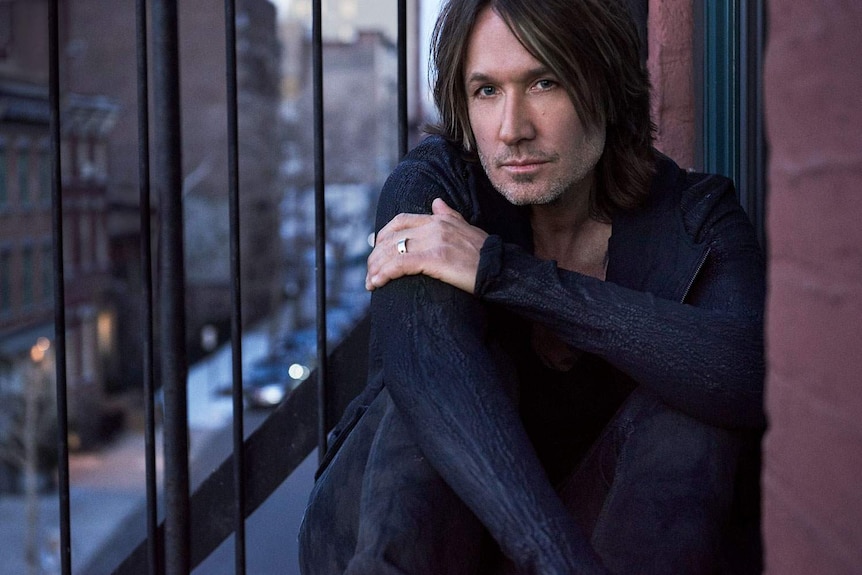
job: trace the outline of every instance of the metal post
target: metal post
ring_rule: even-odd
[[[54,280],[54,298],[56,361],[56,389],[58,436],[58,477],[60,528],[60,552],[61,572],[65,575],[71,575],[71,549],[68,427],[65,330],[66,332],[64,282],[61,147],[59,79],[59,21],[58,0],[51,0],[49,4],[49,82],[50,130],[52,165],[52,217]]]
[[[142,285],[142,323],[143,331],[142,344],[143,384],[145,404],[145,456],[147,509],[146,510],[148,575],[157,575],[161,570],[159,563],[159,549],[157,545],[157,509],[158,501],[156,477],[155,414],[154,396],[153,355],[154,331],[153,288],[151,234],[150,187],[149,113],[146,0],[136,0],[137,103],[138,115],[138,160],[141,238],[140,242]]]
[[[739,118],[739,179],[737,185],[740,201],[755,225],[761,245],[765,248],[764,217],[763,213],[765,172],[764,167],[763,101],[761,77],[763,73],[763,50],[764,10],[762,0],[741,0],[739,23],[740,32],[739,65],[739,91],[740,95]]]
[[[327,449],[326,386],[327,357],[326,310],[326,297],[325,224],[326,220],[324,195],[325,187],[323,86],[321,4],[322,0],[314,0],[312,15],[313,94],[314,108],[314,156],[315,178],[315,254],[317,326],[317,355],[318,361],[317,372],[318,394],[318,459],[322,460]]]
[[[164,391],[165,515],[165,572],[169,575],[186,575],[190,569],[190,508],[188,450],[187,391],[186,386],[188,371],[185,336],[185,304],[181,151],[181,136],[178,40],[178,9],[176,0],[154,0],[152,6],[154,78],[154,113],[156,173],[154,180],[159,196],[160,230],[159,263],[160,335],[161,379]]]
[[[235,571],[238,575],[246,572],[245,524],[244,425],[243,417],[241,275],[239,184],[237,75],[236,37],[236,9],[234,0],[225,0],[226,53],[226,74],[228,131],[230,250],[232,287],[231,316],[233,395],[233,464],[235,519]]]
[[[403,158],[408,150],[408,90],[407,59],[407,11],[406,0],[398,0],[397,35],[397,50],[398,66],[397,70],[398,80],[398,128],[399,158]]]

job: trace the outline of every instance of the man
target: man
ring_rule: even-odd
[[[381,195],[376,245],[368,261],[367,287],[373,291],[370,383],[334,433],[332,448],[320,472],[301,531],[301,561],[305,573],[718,573],[741,554],[735,501],[744,441],[762,428],[762,354],[763,262],[751,227],[725,178],[686,172],[652,149],[648,81],[639,61],[636,31],[623,4],[606,0],[450,0],[441,13],[434,36],[435,99],[441,118],[439,133],[419,145],[392,174]],[[756,560],[736,571],[758,569]]]

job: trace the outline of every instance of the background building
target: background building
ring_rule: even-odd
[[[322,47],[324,66],[323,91],[324,115],[325,193],[326,198],[328,298],[334,306],[354,306],[367,304],[364,282],[365,259],[370,249],[367,238],[372,233],[377,196],[386,178],[398,161],[397,110],[397,46],[384,31],[389,27],[379,22],[373,29],[359,30],[354,20],[351,29],[327,27]],[[284,288],[296,305],[287,310],[287,324],[300,327],[314,322],[315,298],[313,273],[314,253],[314,225],[313,98],[310,20],[304,18],[301,2],[280,21],[280,35],[285,52],[282,68],[282,94],[281,113],[286,126],[286,150],[283,167],[287,191],[282,204],[282,237],[284,241],[288,275]],[[394,11],[382,12],[381,21],[394,16]],[[356,2],[345,2],[343,6],[352,6]]]
[[[0,38],[0,431],[0,455],[10,469],[22,466],[17,438],[22,434],[24,401],[33,386],[40,387],[34,396],[41,403],[53,405],[52,345],[54,338],[53,241],[51,203],[52,162],[49,153],[49,105],[46,84],[47,62],[38,60],[46,55],[47,42],[43,31],[48,2],[3,3],[0,13],[11,32]],[[67,378],[70,392],[70,446],[79,447],[93,446],[118,428],[120,418],[108,401],[106,381],[110,377],[116,327],[114,311],[110,295],[110,250],[107,229],[107,147],[118,109],[117,104],[104,96],[68,93],[61,103],[64,250]],[[46,463],[55,444],[52,410],[46,410],[37,422]],[[0,480],[0,487],[15,488],[14,472]]]
[[[191,352],[199,354],[200,329],[207,324],[218,326],[222,340],[228,336],[230,290],[228,188],[227,95],[225,85],[225,57],[224,5],[218,0],[189,0],[179,3],[182,136],[184,186],[188,340]],[[278,115],[280,60],[275,8],[268,0],[238,0],[237,5],[237,40],[239,152],[243,318],[248,325],[274,310],[280,298],[281,278],[272,271],[281,267],[278,208],[283,191],[279,175],[283,133]],[[118,208],[111,221],[111,234],[117,238],[117,251],[130,257],[139,250],[130,208],[136,217],[139,196],[136,61],[134,0],[72,0],[63,3],[68,23],[66,27],[68,60],[64,80],[73,92],[107,94],[121,105],[109,152],[110,175],[109,198]],[[117,272],[129,278],[120,296],[124,325],[140,325],[139,262],[130,261]],[[137,348],[140,330],[129,330],[120,345],[133,352],[125,355],[139,366]],[[124,374],[136,373],[137,365],[123,366]],[[136,384],[132,379],[119,385]]]
[[[119,426],[124,411],[141,406],[142,328],[136,62],[134,0],[71,0],[60,3],[63,232],[70,422],[74,447],[94,445]],[[30,350],[40,336],[53,339],[53,262],[49,138],[47,0],[0,1],[0,393],[20,394],[24,387],[22,366],[28,366]],[[191,351],[198,352],[199,328],[209,323],[221,328],[221,340],[228,336],[230,284],[228,233],[227,125],[223,7],[217,0],[196,0],[181,3],[183,144],[188,294],[188,336]],[[244,318],[248,324],[273,312],[281,296],[283,263],[279,238],[281,186],[279,171],[283,134],[279,118],[279,50],[273,5],[266,0],[240,0],[237,11],[239,107],[241,244]]]
[[[199,354],[200,328],[209,323],[219,327],[221,340],[226,338],[230,312],[228,186],[227,94],[223,79],[225,75],[224,3],[217,0],[190,0],[179,3],[182,132],[185,214],[188,342],[191,350]],[[237,45],[240,199],[243,318],[247,325],[271,312],[278,302],[281,279],[271,272],[281,264],[278,230],[278,207],[282,192],[279,171],[283,135],[278,114],[280,48],[276,32],[275,7],[266,0],[238,0],[237,5]],[[69,59],[64,78],[73,92],[107,94],[121,104],[110,150],[110,199],[118,206],[137,208],[139,194],[136,62],[134,0],[71,0],[65,3]],[[120,209],[112,221],[117,237],[125,237],[123,253],[134,253],[138,240],[130,235],[134,228]],[[130,280],[123,304],[125,320],[138,323],[140,293]],[[135,280],[137,262],[122,269]],[[135,373],[135,366],[125,366],[123,373]],[[124,341],[124,346],[134,348],[134,341]],[[154,190],[153,202],[159,201]]]

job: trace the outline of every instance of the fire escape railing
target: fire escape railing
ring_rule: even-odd
[[[228,125],[230,248],[232,281],[231,300],[233,452],[195,491],[190,494],[186,381],[189,367],[185,340],[185,286],[184,269],[177,0],[151,0],[153,79],[154,174],[150,177],[147,0],[136,0],[139,155],[139,185],[141,229],[143,348],[145,407],[146,514],[147,538],[116,568],[115,573],[186,574],[202,562],[224,539],[235,534],[235,573],[246,573],[245,520],[317,446],[319,459],[325,452],[327,431],[365,381],[369,321],[365,317],[331,354],[327,352],[324,204],[323,92],[321,0],[313,0],[312,23],[314,104],[315,230],[318,368],[245,440],[243,430],[239,198],[235,0],[225,0]],[[63,252],[63,219],[60,138],[59,31],[58,0],[48,1],[50,130],[52,165],[52,195],[57,403],[59,457],[60,567],[62,574],[71,575],[71,539]],[[165,521],[157,522],[158,496],[156,486],[154,379],[155,366],[154,335],[155,299],[159,308],[159,373],[164,391]],[[407,92],[407,0],[398,0],[398,152],[403,157],[408,147]],[[151,244],[151,186],[159,202],[158,298],[154,298]]]
[[[140,251],[141,255],[142,307],[142,379],[145,402],[145,460],[146,512],[148,575],[157,575],[158,551],[156,535],[158,523],[157,516],[157,487],[156,468],[155,415],[154,397],[155,393],[153,362],[154,326],[152,257],[151,226],[149,123],[149,81],[148,72],[146,0],[136,0],[136,64],[137,80],[139,205],[141,234]]]
[[[317,446],[317,382],[313,375],[295,389],[244,442],[245,518],[252,514]],[[198,565],[236,529],[232,497],[234,486],[233,469],[237,459],[231,454],[201,484],[191,496],[191,522],[195,529],[191,540],[190,561],[192,568]],[[325,414],[328,421],[332,421],[340,415],[354,395],[364,386],[367,369],[367,344],[370,322],[365,317],[328,358],[327,387]],[[145,573],[151,563],[147,554],[149,538],[141,542],[113,572],[118,575]],[[160,547],[165,536],[164,525],[157,527],[155,540]]]
[[[52,163],[51,184],[54,281],[53,286],[55,319],[57,424],[58,432],[58,495],[61,545],[60,550],[60,565],[64,575],[71,573],[71,551],[68,424],[66,362],[65,278],[63,256],[63,224],[61,174],[60,102],[59,87],[59,10],[57,0],[52,0],[49,4],[48,31],[49,45],[49,101],[50,113],[49,126]]]

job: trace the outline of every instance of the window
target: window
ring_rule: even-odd
[[[13,39],[12,12],[12,4],[8,2],[0,2],[0,61],[8,59]]]
[[[91,160],[89,142],[82,138],[78,138],[75,143],[76,156],[76,169],[74,172],[78,178],[89,179],[93,177],[93,164]]]
[[[104,180],[107,176],[107,150],[105,142],[95,142],[93,145],[93,163],[96,177],[100,180]]]
[[[0,147],[0,210],[6,207],[8,203],[8,170],[7,166],[8,158],[7,152],[4,147]]]
[[[0,314],[5,314],[11,311],[12,306],[11,297],[11,252],[8,250],[2,250],[0,253]]]
[[[68,327],[66,333],[66,371],[69,381],[73,386],[80,378],[80,340],[79,327]]]
[[[105,269],[110,265],[109,254],[108,240],[103,218],[96,218],[96,255],[98,267],[101,269]]]
[[[51,158],[48,151],[42,151],[40,154],[39,179],[39,201],[44,204],[49,204],[51,200],[52,185],[51,174]]]
[[[81,362],[81,374],[85,380],[94,380],[97,374],[96,369],[97,363],[96,359],[97,333],[95,320],[91,318],[86,320],[81,324],[80,329],[81,338],[80,342]]]
[[[29,150],[26,148],[20,148],[18,153],[17,164],[18,186],[18,198],[21,206],[26,206],[30,204],[30,163]]]
[[[21,302],[23,307],[28,307],[33,305],[34,299],[33,289],[34,269],[34,253],[32,246],[23,246],[21,254]]]
[[[61,143],[61,173],[62,181],[67,181],[72,175],[72,163],[74,159],[72,155],[73,146],[69,141],[64,139]]]
[[[92,221],[90,213],[84,212],[80,214],[78,222],[79,226],[78,240],[79,256],[79,264],[83,270],[87,270],[91,269],[94,263],[92,228]]]
[[[77,272],[76,245],[78,235],[76,229],[71,225],[77,221],[72,215],[65,215],[63,219],[64,238],[63,239],[63,250],[64,272],[70,276]]]
[[[47,242],[42,246],[41,253],[41,264],[42,300],[49,303],[53,298],[53,252],[51,242]]]

